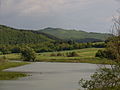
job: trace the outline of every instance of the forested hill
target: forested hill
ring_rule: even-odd
[[[78,42],[88,42],[101,41],[107,39],[108,36],[109,38],[110,34],[95,33],[91,32],[89,32],[91,33],[83,31],[72,30],[68,30],[57,28],[47,28],[40,30],[36,31],[32,30],[28,30],[18,29],[12,28],[4,25],[0,25],[0,44],[21,44],[26,43],[24,44],[35,43],[39,43],[47,41],[51,42],[49,41],[62,40],[74,40]]]
[[[99,40],[97,41],[102,40],[106,40],[110,35],[111,34],[101,33],[87,32],[79,30],[80,31],[76,30],[67,30],[59,28],[52,28],[48,27],[50,28],[44,28],[46,29],[39,30],[39,32],[43,32],[54,36],[64,40],[69,40],[73,39],[71,40],[82,41],[94,41],[94,40],[96,41]]]
[[[50,35],[43,33],[35,31],[28,30],[16,29],[3,25],[0,25],[0,44],[19,44],[28,43],[26,44],[31,43],[39,43],[47,41],[52,41],[57,40],[57,38],[51,35]]]

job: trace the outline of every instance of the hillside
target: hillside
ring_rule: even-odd
[[[83,31],[72,30],[68,30],[57,28],[47,28],[37,31],[29,30],[17,29],[9,27],[4,25],[0,25],[0,44],[20,44],[27,43],[25,44],[32,43],[39,43],[47,41],[53,41],[62,39],[63,40],[74,40],[78,42],[89,42],[100,41],[104,40],[111,35],[109,34],[96,33],[90,32],[91,33]]]
[[[38,32],[37,31],[25,30],[16,29],[2,25],[0,25],[0,44],[16,44],[31,43],[39,43],[47,41],[53,41],[57,39],[57,38],[54,37],[54,36]]]
[[[102,40],[106,40],[110,35],[111,34],[101,33],[87,32],[79,30],[80,31],[76,30],[67,30],[59,28],[44,28],[46,29],[39,30],[39,32],[43,32],[54,36],[64,40],[69,40],[73,39],[71,40],[81,41],[79,42],[84,41],[94,41],[95,39],[95,41],[99,40],[97,41]]]

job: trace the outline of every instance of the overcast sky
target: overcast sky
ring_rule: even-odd
[[[17,28],[32,29],[39,29],[48,27],[52,27],[68,29],[75,29],[82,30],[90,32],[109,32],[112,24],[112,17],[117,15],[117,14],[116,10],[119,8],[120,4],[119,0],[0,0],[0,24],[2,24],[10,26]]]

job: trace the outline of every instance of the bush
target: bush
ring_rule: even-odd
[[[88,90],[113,90],[113,89],[110,88],[116,88],[120,86],[120,64],[116,64],[118,65],[113,65],[113,67],[111,68],[101,68],[95,73],[91,76],[91,80],[85,80],[81,79],[79,83],[82,88],[86,88]],[[115,90],[119,90],[120,89],[115,89]]]
[[[14,53],[20,53],[20,47],[15,47],[11,49],[11,52]]]
[[[12,52],[8,50],[5,50],[1,53],[6,54],[10,54]]]
[[[96,57],[104,58],[113,59],[111,60],[116,59],[116,56],[114,55],[113,54],[111,51],[105,50],[98,50],[98,51],[95,56]]]
[[[62,53],[57,53],[57,56],[64,56],[64,54]]]
[[[0,52],[0,56],[1,55],[4,53]]]
[[[105,58],[105,56],[106,56],[104,51],[100,50],[99,49],[95,56],[96,57]]]
[[[64,54],[59,52],[60,53],[51,53],[50,56],[64,56]]]
[[[21,51],[21,55],[24,61],[35,61],[36,56],[35,52],[32,48],[28,47],[24,47],[26,48],[22,48]]]
[[[51,53],[50,56],[57,56],[57,54],[55,53]]]
[[[3,57],[0,57],[0,64],[2,64],[6,62],[7,62],[7,60],[5,56],[1,56]]]
[[[76,52],[68,52],[66,55],[66,56],[71,57],[76,57],[80,55]]]

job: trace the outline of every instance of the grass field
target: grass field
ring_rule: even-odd
[[[86,49],[73,50],[67,51],[53,52],[43,53],[39,53],[37,56],[37,61],[46,62],[67,62],[82,63],[86,63],[101,64],[109,64],[114,63],[112,61],[105,59],[103,59],[95,57],[96,52],[101,49],[103,48],[88,48]],[[79,56],[75,57],[71,57],[61,56],[49,56],[53,53],[63,53],[64,54],[69,52],[77,52]]]
[[[5,72],[2,70],[7,69],[13,67],[15,67],[25,65],[29,63],[21,62],[6,62],[8,61],[2,62],[4,61],[0,59],[0,80],[7,80],[16,79],[20,77],[24,77],[28,75],[24,73],[14,72]]]
[[[5,57],[5,59],[10,60],[20,60],[21,58],[20,54],[8,54],[4,55],[0,55],[0,59],[1,58]]]
[[[110,64],[113,62],[109,60],[103,58],[103,59],[95,57],[96,52],[101,49],[104,49],[102,48],[85,48],[87,49],[72,50],[65,51],[53,52],[38,53],[37,54],[36,61],[41,62],[66,62],[81,63],[86,63],[101,64]],[[60,53],[64,55],[67,53],[68,53],[70,52],[76,52],[79,56],[72,57],[62,56],[51,56],[51,54],[55,54]],[[20,59],[20,54],[9,54],[5,55],[6,58],[10,60],[20,60],[21,58]],[[3,56],[2,54],[1,57]]]

